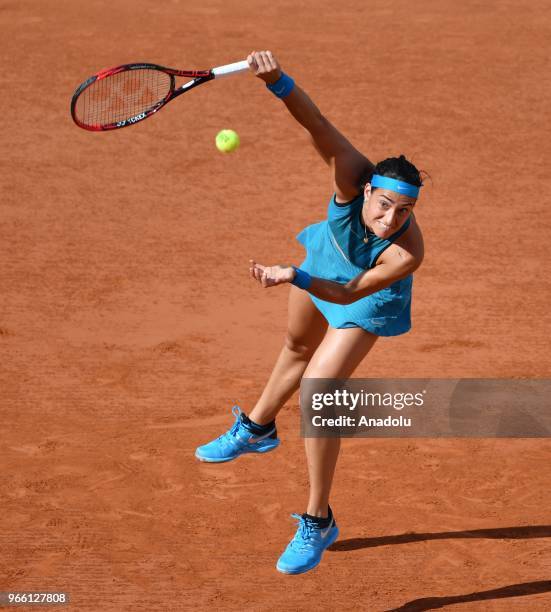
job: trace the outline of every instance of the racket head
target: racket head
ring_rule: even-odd
[[[143,63],[132,63],[103,70],[92,76],[80,85],[73,95],[71,103],[71,114],[74,121],[81,128],[93,131],[101,131],[118,129],[132,125],[147,118],[156,112],[174,96],[175,86],[174,75],[180,73],[155,64]]]

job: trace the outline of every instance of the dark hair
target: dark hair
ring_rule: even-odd
[[[368,175],[365,182],[370,182],[373,174],[376,174],[403,181],[415,186],[421,187],[423,183],[421,173],[403,154],[398,157],[390,157],[378,163],[375,167],[373,172]]]

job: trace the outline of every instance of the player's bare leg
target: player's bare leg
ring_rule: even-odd
[[[378,337],[360,328],[340,329],[330,328],[311,360],[304,374],[304,378],[337,378],[344,379],[349,378],[374,345]],[[310,484],[310,493],[307,509],[307,513],[312,516],[327,517],[330,491],[340,448],[340,438],[305,438],[305,447],[307,459]]]
[[[315,306],[307,293],[291,285],[289,300],[288,327],[285,344],[281,351],[270,377],[258,401],[253,409],[249,414],[249,418],[259,425],[263,425],[274,420],[278,412],[297,389],[310,360],[323,339],[327,329],[327,321]]]
[[[232,410],[235,420],[233,427],[222,435],[196,449],[195,456],[202,461],[214,463],[230,461],[246,453],[263,453],[273,451],[279,444],[275,422],[275,417],[286,401],[299,387],[300,381],[309,361],[323,338],[327,327],[327,322],[315,307],[308,294],[292,286],[289,299],[289,321],[286,341],[267,384],[257,404],[248,417],[242,413],[239,407],[235,406]]]
[[[319,563],[325,550],[338,538],[339,530],[334,517],[329,507],[329,496],[336,464],[340,448],[340,438],[305,438],[305,444],[310,484],[310,494],[306,513],[301,515],[293,515],[298,521],[297,532],[277,561],[276,568],[281,572],[287,574],[299,574],[310,570]],[[373,346],[377,337],[359,328],[341,329],[330,328],[310,361],[303,378],[348,378]]]

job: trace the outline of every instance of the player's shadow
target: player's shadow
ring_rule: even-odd
[[[422,612],[441,608],[450,605],[462,603],[531,595],[545,593],[551,591],[551,580],[545,580],[509,585],[489,590],[460,595],[422,598],[410,601],[398,608],[394,608],[385,612]]]
[[[328,549],[334,551],[347,551],[387,545],[403,544],[422,541],[446,539],[525,539],[551,537],[551,525],[546,525],[533,526],[509,527],[451,532],[421,533],[409,533],[391,536],[385,536],[347,539],[335,543]],[[531,595],[551,592],[551,580],[544,580],[510,585],[488,590],[459,595],[420,598],[406,603],[386,612],[421,612],[443,608],[444,606],[462,603]]]
[[[430,540],[453,539],[523,539],[551,537],[551,525],[546,525],[535,526],[508,527],[468,530],[452,532],[418,533],[408,533],[396,535],[358,538],[354,538],[338,541],[328,549],[332,551],[348,551],[387,545],[403,544]]]

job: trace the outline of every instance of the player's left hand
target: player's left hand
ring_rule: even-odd
[[[291,266],[283,266],[279,265],[271,266],[264,266],[255,262],[254,260],[250,260],[250,267],[249,269],[251,277],[258,281],[265,288],[293,281],[295,275],[295,269]]]

